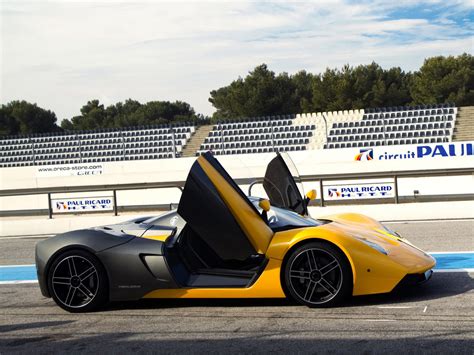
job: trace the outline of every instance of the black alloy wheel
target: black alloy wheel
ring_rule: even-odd
[[[70,312],[86,312],[94,310],[106,303],[108,296],[108,284],[105,269],[95,256],[87,252],[79,250],[65,252],[59,255],[50,267],[48,275],[48,285],[50,293],[55,302],[62,308]]]
[[[330,307],[339,304],[351,294],[353,285],[352,282],[352,273],[350,265],[341,251],[335,247],[327,243],[315,241],[310,243],[305,244],[294,250],[285,264],[284,275],[285,288],[288,294],[299,303],[312,307]]]

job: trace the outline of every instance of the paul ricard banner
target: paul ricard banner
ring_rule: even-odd
[[[394,183],[392,182],[369,182],[365,183],[357,182],[328,182],[328,185],[323,186],[325,200],[337,200],[360,199],[368,199],[391,198],[395,198]]]
[[[79,198],[74,198],[52,199],[51,202],[53,213],[63,213],[80,212],[103,211],[110,211],[114,209],[113,201],[113,197],[77,197]]]

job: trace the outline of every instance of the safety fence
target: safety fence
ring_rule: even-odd
[[[474,175],[474,168],[456,168],[442,169],[427,170],[387,171],[367,172],[362,175],[358,173],[303,175],[299,178],[303,184],[314,186],[318,192],[318,198],[311,204],[322,206],[344,204],[376,204],[444,201],[465,201],[474,199],[474,195],[469,189],[464,193],[444,193],[441,186],[439,193],[426,195],[417,193],[415,189],[412,195],[399,195],[400,180],[412,178],[459,177],[469,177]],[[108,213],[118,214],[126,211],[169,210],[175,208],[179,199],[166,204],[137,204],[131,205],[123,203],[117,197],[117,191],[140,191],[152,189],[177,189],[182,190],[186,181],[170,181],[168,182],[156,182],[100,185],[64,186],[0,190],[0,197],[14,197],[20,199],[26,196],[38,196],[47,199],[47,208],[4,210],[0,212],[0,217],[46,215],[52,218],[57,214]],[[234,180],[251,195],[255,188],[263,182],[263,178],[242,178]],[[93,194],[99,192],[101,196],[87,197],[55,198],[55,194],[75,194],[80,193]]]

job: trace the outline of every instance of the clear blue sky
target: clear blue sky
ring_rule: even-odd
[[[438,55],[457,55],[464,52],[473,53],[473,1],[413,1],[409,0],[387,1],[368,1],[256,2],[248,1],[174,2],[148,1],[141,2],[95,1],[0,1],[1,39],[1,75],[0,98],[2,104],[14,99],[25,99],[56,112],[59,120],[79,114],[80,107],[91,99],[97,98],[106,105],[131,98],[144,102],[152,100],[187,100],[199,113],[210,114],[214,111],[208,100],[210,91],[226,85],[239,76],[244,76],[257,65],[266,62],[271,70],[294,73],[302,69],[313,72],[322,72],[326,67],[365,64],[375,61],[384,67],[399,66],[405,70],[414,70],[420,67],[426,57]]]

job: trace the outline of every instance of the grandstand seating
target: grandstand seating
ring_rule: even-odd
[[[109,162],[113,161],[151,159],[157,159],[179,157],[182,148],[195,130],[195,126],[191,124],[168,126],[152,126],[118,129],[70,132],[54,134],[39,134],[21,137],[9,137],[0,140],[0,167],[5,167],[39,165],[48,165],[80,163]]]
[[[412,144],[447,142],[451,141],[457,113],[457,108],[452,104],[444,104],[440,105],[430,105],[395,107],[369,109],[365,110],[361,120],[349,122],[333,122],[324,148],[336,148],[359,147]]]
[[[361,120],[365,110],[346,110],[344,111],[324,112],[301,114],[297,115],[295,120],[299,120],[302,124],[314,124],[316,127],[315,136],[308,146],[308,149],[322,149],[327,141],[327,135],[329,134],[329,130],[333,124],[338,123],[355,122]]]
[[[283,115],[281,116],[271,116],[251,118],[244,120],[232,121],[224,122],[214,125],[213,129],[205,139],[199,150],[195,153],[198,155],[210,150],[216,155],[229,154],[261,153],[275,151],[294,151],[305,150],[316,127],[310,124],[306,125],[295,125],[295,115]]]
[[[218,155],[257,153],[280,151],[298,151],[310,149],[326,149],[426,143],[448,142],[452,140],[458,109],[452,104],[372,108],[366,109],[258,117],[241,120],[223,121],[212,126],[207,126],[193,138],[196,142],[187,147],[191,154],[199,155],[209,150]],[[128,160],[157,159],[180,157],[185,146],[197,128],[191,124],[168,126],[152,126],[107,130],[84,131],[0,138],[0,167],[105,162]]]

